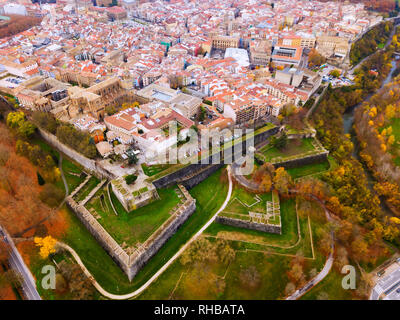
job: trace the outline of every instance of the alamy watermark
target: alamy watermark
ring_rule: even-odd
[[[218,128],[198,130],[196,127],[183,128],[175,121],[170,121],[166,128],[154,130],[151,135],[146,136],[147,141],[154,141],[154,143],[149,144],[146,149],[145,156],[146,163],[151,164],[218,164],[222,163],[227,164],[231,164],[235,162],[240,162],[240,170],[239,174],[245,175],[249,174],[253,171],[254,161],[254,129],[240,129],[236,128],[232,130],[226,128],[222,130]]]
[[[54,266],[50,265],[46,265],[42,267],[41,273],[45,275],[44,276],[42,279],[41,284],[42,288],[46,290],[51,289],[53,290],[56,289],[56,271]]]
[[[341,270],[342,275],[343,274],[347,274],[343,277],[341,284],[343,289],[347,290],[352,289],[352,290],[356,289],[356,270],[354,266],[350,265],[344,265]]]

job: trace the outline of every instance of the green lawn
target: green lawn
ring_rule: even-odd
[[[293,255],[303,253],[305,257],[311,257],[309,233],[307,227],[306,220],[300,220],[302,241],[292,249],[281,249],[264,246],[253,247],[249,245],[237,244],[233,241],[228,241],[230,245],[236,252],[234,261],[227,265],[220,262],[203,265],[191,264],[185,266],[181,264],[179,260],[172,265],[141,295],[139,299],[227,299],[279,299],[284,297],[286,284],[290,281],[287,275]],[[293,201],[284,201],[284,212],[293,214],[291,215],[284,214],[284,232],[283,236],[273,235],[266,235],[266,243],[273,245],[291,246],[295,244],[297,240],[294,230],[295,229],[293,213]],[[221,231],[229,232],[237,236],[237,232],[241,231],[249,236],[253,236],[255,241],[255,236],[261,236],[256,232],[235,228],[214,223],[206,231],[205,235]],[[324,264],[325,258],[317,250],[315,259],[308,259],[304,261],[303,272],[309,281],[309,273],[311,269],[321,270]],[[222,284],[219,290],[215,290],[215,279],[219,280]],[[291,210],[287,210],[286,205],[291,206]],[[214,238],[207,237],[211,242]],[[317,226],[312,225],[313,230]],[[314,242],[319,240],[315,237]],[[207,278],[214,279],[211,281]],[[249,273],[253,275],[249,277]]]
[[[69,189],[70,193],[83,182],[85,178],[85,174],[82,175],[83,169],[81,166],[73,162],[64,156],[63,157],[62,166],[63,172],[67,182]]]
[[[70,194],[85,178],[80,174],[85,170],[80,165],[75,162],[71,160],[65,155],[63,155],[62,167],[64,175],[66,179],[69,189]],[[57,160],[56,164],[58,167],[59,154],[58,150],[55,149],[48,144],[39,136],[35,135],[31,142],[33,144],[40,146],[42,150],[43,150],[53,157],[54,160]],[[64,185],[61,179],[55,184],[59,187],[65,190]]]
[[[314,300],[318,299],[341,300],[348,300],[352,299],[352,293],[351,295],[352,290],[344,290],[341,284],[344,275],[339,274],[336,270],[331,270],[331,272],[318,284],[303,296],[302,295],[301,300]]]
[[[251,193],[238,186],[234,188],[231,199],[224,211],[219,214],[229,218],[240,219],[250,221],[251,217],[249,216],[249,212],[266,213],[266,201],[272,201],[272,196],[271,192],[267,193],[257,194]],[[279,224],[280,220],[280,216],[278,216],[269,219],[268,223],[273,224]]]
[[[269,162],[275,158],[284,158],[292,156],[299,155],[303,154],[307,152],[311,152],[315,150],[314,146],[312,144],[313,138],[306,138],[304,139],[292,139],[288,140],[287,145],[284,149],[280,150],[270,145],[267,145],[260,149],[260,151],[265,158],[265,162]]]
[[[190,190],[191,195],[196,199],[196,210],[192,215],[141,270],[130,283],[126,276],[78,219],[75,214],[66,208],[68,216],[69,226],[67,233],[63,236],[61,240],[70,245],[79,255],[85,265],[104,289],[116,294],[123,294],[131,292],[139,287],[143,284],[170,258],[178,251],[180,247],[190,239],[212,216],[225,200],[227,192],[228,186],[226,182],[220,183],[222,168],[194,188]],[[170,267],[166,272],[172,274]],[[175,283],[168,280],[167,283]],[[40,280],[43,276],[39,274]]]
[[[84,200],[95,187],[97,185],[101,182],[100,181],[97,177],[93,176],[91,176],[89,180],[79,191],[74,197],[74,200],[78,202]]]
[[[206,235],[213,237],[221,237],[225,239],[229,239],[232,243],[233,247],[238,250],[246,249],[274,251],[280,253],[289,253],[294,254],[301,249],[305,255],[312,256],[309,238],[308,219],[300,219],[300,231],[302,236],[302,240],[298,242],[298,235],[297,218],[294,199],[288,199],[290,200],[281,201],[280,205],[281,211],[282,235],[267,233],[259,231],[240,228],[230,226],[217,223],[216,222],[210,225],[205,232]]]
[[[151,165],[149,165],[143,164],[141,165],[144,172],[149,177],[159,173],[165,170],[172,165],[167,164]]]
[[[291,175],[293,179],[298,179],[298,178],[310,175],[321,173],[330,169],[330,163],[327,161],[326,161],[319,163],[315,163],[302,166],[294,168],[287,169],[287,172]]]
[[[153,233],[170,217],[174,207],[181,201],[177,194],[176,188],[160,189],[157,191],[161,199],[128,213],[123,207],[112,192],[113,203],[118,213],[118,217],[113,211],[108,199],[106,187],[102,187],[95,195],[85,207],[90,211],[94,210],[101,218],[97,220],[110,234],[119,244],[125,243],[129,246],[134,246],[139,243],[142,243]],[[100,198],[103,194],[103,199]]]

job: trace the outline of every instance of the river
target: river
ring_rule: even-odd
[[[367,96],[362,102],[355,105],[347,109],[343,115],[343,130],[345,134],[351,134],[351,140],[354,146],[352,156],[361,162],[359,154],[360,150],[360,146],[354,131],[353,129],[354,117],[354,113],[357,108],[361,106],[364,102],[368,102],[371,98],[376,93],[392,80],[393,73],[397,67],[397,61],[392,59],[391,66],[392,64],[391,70],[379,89],[372,93]],[[364,171],[368,181],[368,188],[374,193],[373,187],[375,180],[371,173],[370,173],[363,164]],[[385,214],[392,215],[392,213],[381,197],[381,208]]]

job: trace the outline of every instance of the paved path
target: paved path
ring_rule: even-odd
[[[37,291],[35,281],[30,271],[26,265],[14,244],[13,240],[5,230],[0,225],[0,241],[4,241],[10,248],[10,252],[9,261],[11,268],[22,276],[22,282],[21,286],[25,297],[29,300],[42,300],[39,294]]]
[[[189,246],[193,242],[212,224],[220,212],[224,210],[228,203],[231,197],[233,186],[231,176],[231,168],[229,165],[227,168],[228,172],[229,186],[227,196],[223,204],[218,210],[198,232],[187,242],[180,248],[178,252],[159,269],[148,281],[139,288],[131,293],[123,295],[117,295],[110,293],[102,288],[98,282],[94,278],[89,271],[85,266],[81,260],[78,254],[72,248],[65,244],[60,242],[57,244],[61,247],[69,251],[75,259],[82,269],[86,276],[90,279],[92,283],[99,292],[104,296],[110,299],[119,300],[124,300],[132,298],[142,293],[146,289],[168,268]]]
[[[259,184],[256,183],[256,182],[246,179],[246,177],[238,172],[239,171],[241,167],[238,163],[234,162],[232,165],[232,174],[237,182],[248,189],[254,191],[259,191]]]
[[[286,300],[297,300],[312,288],[316,286],[320,282],[328,275],[332,267],[334,259],[334,253],[335,249],[334,244],[334,232],[332,229],[330,233],[331,235],[331,248],[330,253],[328,257],[322,270],[318,274],[318,275],[311,280],[305,285],[301,288],[295,291],[293,294],[286,298]],[[309,194],[309,196],[319,203],[323,208],[328,222],[335,220],[331,217],[330,213],[321,200],[320,200],[313,195]],[[299,193],[298,191],[294,190],[290,190],[291,193]]]
[[[69,192],[69,188],[65,177],[64,174],[62,167],[62,160],[63,162],[62,154],[63,153],[59,152],[59,167],[61,176],[65,189],[65,198],[68,196]],[[63,200],[65,201],[65,199]]]
[[[326,277],[329,273],[332,267],[334,259],[334,233],[335,232],[331,231],[331,250],[329,255],[321,272],[304,286],[296,291],[290,296],[285,299],[287,300],[295,300],[299,298],[316,285]],[[259,190],[257,183],[247,180],[243,175],[237,174],[236,170],[238,167],[238,165],[233,164],[233,174],[236,180],[242,185],[249,189],[255,190]],[[324,210],[328,222],[333,220],[329,212],[326,208],[322,201],[318,199],[314,196],[310,194],[309,196],[319,203],[320,203]],[[298,190],[289,190],[293,193],[298,193]]]

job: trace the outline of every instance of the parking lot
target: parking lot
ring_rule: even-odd
[[[377,278],[376,284],[372,291],[370,298],[372,300],[376,300],[380,299],[387,300],[400,300],[400,260],[391,264],[388,268],[387,267],[382,275],[381,271],[381,276]]]

